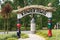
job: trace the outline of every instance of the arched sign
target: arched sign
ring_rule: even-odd
[[[19,12],[17,15],[18,20],[19,19],[29,14],[39,14],[43,15],[47,17],[52,17],[52,12],[50,12],[54,10],[50,7],[46,7],[37,5],[30,5],[32,6],[27,6],[23,8],[19,9],[18,13]],[[49,8],[49,9],[48,10],[48,8]]]
[[[17,17],[18,20],[27,15],[32,14],[40,14],[44,16],[48,17],[48,36],[52,36],[52,30],[51,32],[52,26],[52,11],[54,11],[56,10],[52,7],[48,7],[40,5],[29,5],[31,6],[27,6],[23,8],[18,9],[17,12],[18,12]],[[31,23],[31,30],[32,32],[35,31],[35,26],[34,28],[35,24],[32,22],[33,20],[32,18]],[[18,21],[18,23],[19,23],[19,22]],[[33,25],[32,26],[32,24],[33,24]]]

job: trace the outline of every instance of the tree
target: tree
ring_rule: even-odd
[[[24,7],[24,0],[13,0],[14,2],[15,9],[17,9],[18,6]]]
[[[15,9],[14,3],[10,1],[5,1],[2,5],[2,9],[6,3],[8,3],[13,7],[11,8]]]
[[[4,19],[4,30],[5,28],[5,21],[7,18],[7,35],[8,33],[8,21],[10,14],[12,10],[12,8],[10,4],[9,3],[5,3],[7,4],[2,8],[2,12],[1,12]]]

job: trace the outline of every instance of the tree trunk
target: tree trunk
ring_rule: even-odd
[[[4,34],[5,32],[5,17],[4,19]]]
[[[8,33],[8,17],[7,19],[7,35]]]
[[[9,26],[8,21],[9,17],[9,13],[8,12],[7,19],[7,35],[8,33],[8,24]]]
[[[40,24],[41,22],[40,26],[41,24],[40,29],[42,29],[42,14],[40,17]]]
[[[27,29],[26,22],[25,24],[24,22],[25,28],[26,31]]]

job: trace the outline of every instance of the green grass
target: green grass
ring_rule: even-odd
[[[38,30],[36,33],[36,34],[45,38],[47,39],[45,40],[60,40],[60,30],[52,30],[52,37],[48,37],[47,32],[48,34],[48,30]]]
[[[29,36],[28,35],[23,33],[22,35],[21,33],[21,38],[25,39],[23,38],[29,38]]]
[[[13,34],[9,33],[11,34],[0,34],[0,40],[14,40],[12,39],[17,40],[18,40],[18,38],[16,34],[17,33],[11,33]],[[21,38],[27,38],[30,37],[26,34],[22,33],[21,36]]]
[[[0,32],[4,32],[4,30],[0,30]]]

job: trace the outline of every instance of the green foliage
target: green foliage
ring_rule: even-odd
[[[16,10],[18,6],[24,7],[24,1],[22,0],[14,0],[14,5]]]
[[[30,37],[26,34],[21,34],[21,38],[25,39],[23,38],[28,38]]]
[[[40,31],[37,31],[36,34],[40,36],[47,37],[48,37],[46,30],[44,33],[43,30]]]
[[[4,21],[1,17],[0,20],[0,30],[4,29],[3,28],[3,25]]]
[[[17,29],[16,25],[17,21],[16,14],[12,13],[9,19],[8,20],[8,24],[9,22],[8,27],[8,28],[10,31],[15,30]],[[4,30],[4,21],[3,17],[0,16],[0,30]],[[7,30],[7,23],[5,19],[5,30]]]
[[[17,39],[17,35],[15,34],[0,34],[0,40],[5,40],[9,38],[13,38],[13,37]]]
[[[13,34],[9,33],[11,34],[0,34],[0,40],[18,40],[18,38],[16,34],[17,33],[11,33]],[[30,37],[26,34],[22,33],[21,36],[21,38],[27,38]]]
[[[45,40],[60,40],[60,29],[58,30],[52,30],[52,37],[48,37],[47,32],[49,31],[47,30],[40,30],[36,32],[36,34],[45,38],[47,39]]]
[[[49,2],[52,3],[52,7],[56,7],[57,9],[55,12],[52,13],[53,14],[53,17],[52,17],[52,24],[54,28],[54,25],[58,22],[60,22],[60,5],[58,5],[59,2],[58,2],[58,0],[32,0],[31,4],[34,4],[34,5],[44,5],[44,6],[47,6]],[[45,17],[45,16],[41,16],[39,15],[40,17],[37,17],[37,15],[34,15],[35,21],[36,22],[36,27],[37,27],[37,29],[42,29],[42,27],[47,27],[47,20],[48,18]],[[3,5],[5,5],[8,2],[12,5],[13,9],[17,9],[17,6],[21,6],[21,7],[27,6],[25,5],[24,1],[26,1],[26,3],[28,5],[29,2],[28,2],[28,0],[14,0],[14,2],[13,3],[11,1],[7,1],[2,5],[3,8]],[[16,29],[17,18],[15,12],[14,14],[11,14],[11,17],[9,18],[9,30],[16,30],[17,28]],[[31,17],[29,15],[26,16],[21,19],[22,29],[25,30],[25,28],[29,29],[30,26]],[[3,21],[3,18],[0,18],[0,29],[3,29],[3,22],[5,22]],[[1,16],[0,17],[1,17]]]
[[[19,39],[13,38],[9,38],[6,40],[17,40]]]
[[[16,14],[12,13],[8,21],[9,21],[9,29],[10,31],[15,30],[17,29],[17,25],[16,27],[17,21]]]

